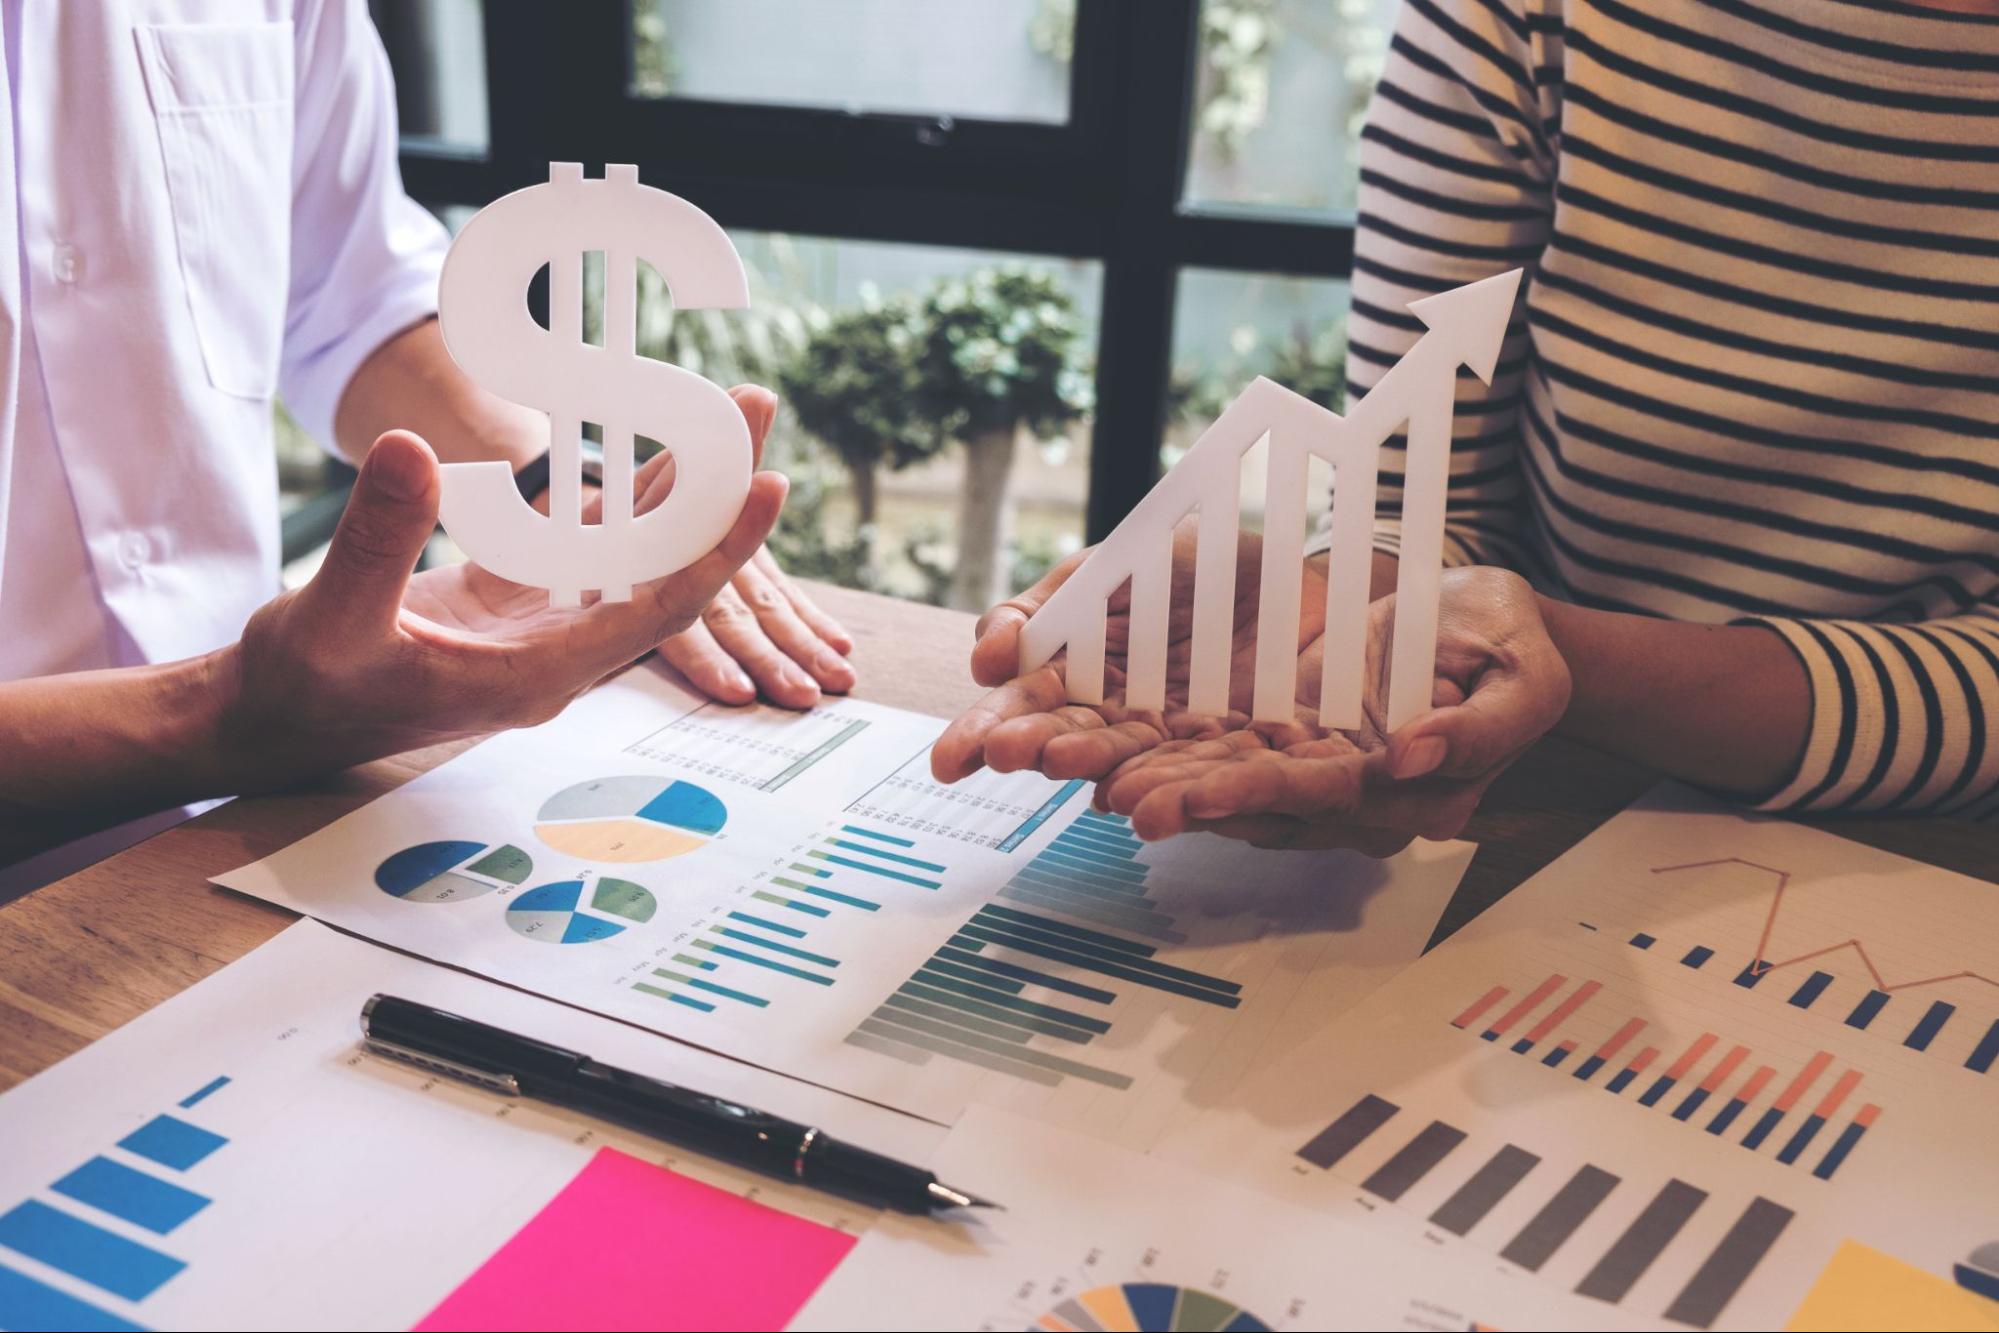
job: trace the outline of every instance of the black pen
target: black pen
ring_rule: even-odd
[[[506,1095],[530,1097],[580,1111],[743,1167],[804,1184],[874,1206],[915,1214],[998,1205],[940,1183],[930,1171],[836,1140],[818,1128],[599,1062],[585,1055],[402,998],[377,993],[362,1006],[361,1027],[369,1049]]]

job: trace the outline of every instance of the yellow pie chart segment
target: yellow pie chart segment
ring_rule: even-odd
[[[596,779],[566,788],[546,800],[537,815],[536,837],[553,849],[581,859],[617,863],[658,861],[697,850],[726,825],[727,807],[713,793],[695,784],[649,776],[623,776]]]

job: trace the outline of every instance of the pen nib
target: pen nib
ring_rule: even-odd
[[[927,1191],[938,1207],[963,1208],[980,1208],[1004,1210],[1001,1205],[934,1181],[927,1186]]]

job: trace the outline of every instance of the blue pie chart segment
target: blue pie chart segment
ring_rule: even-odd
[[[379,865],[373,879],[381,891],[409,903],[445,903],[476,897],[499,888],[523,883],[532,871],[532,860],[519,848],[468,840],[443,840],[419,844],[394,853]]]
[[[507,905],[507,925],[525,938],[544,943],[571,944],[596,942],[620,934],[629,926],[650,920],[658,906],[652,894],[640,885],[621,879],[603,877],[592,880],[574,879],[539,885],[517,896]]]

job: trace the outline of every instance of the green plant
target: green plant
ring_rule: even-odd
[[[671,45],[664,16],[656,4],[640,3],[632,8],[632,54],[631,91],[637,95],[656,98],[670,95],[674,79],[674,63]]]
[[[777,382],[783,398],[801,425],[837,456],[850,475],[861,526],[872,526],[878,517],[877,468],[899,469],[933,455],[942,444],[937,432],[918,414],[919,374],[916,358],[924,336],[916,307],[905,299],[867,301],[859,308],[832,316],[816,327],[792,356],[777,369]]]
[[[1008,265],[940,281],[923,300],[920,316],[924,338],[916,360],[918,405],[942,436],[961,440],[967,451],[957,534],[958,551],[949,601],[962,609],[982,609],[1009,591],[1004,585],[1011,504],[1009,483],[1019,435],[1051,436],[1094,406],[1093,387],[1078,355],[1082,329],[1070,295],[1047,273]]]
[[[1207,77],[1197,120],[1198,129],[1213,141],[1225,156],[1233,155],[1251,135],[1263,125],[1268,115],[1270,82],[1269,61],[1276,34],[1275,0],[1208,0],[1201,8],[1201,51]]]

